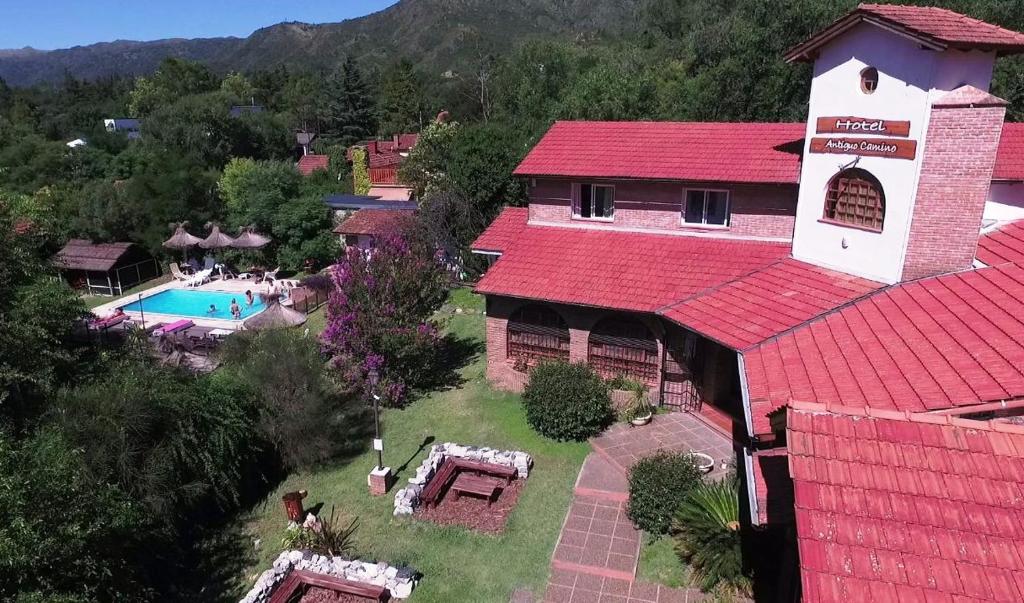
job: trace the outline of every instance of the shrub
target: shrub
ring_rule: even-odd
[[[749,593],[750,581],[743,571],[741,525],[739,519],[739,491],[735,478],[700,485],[689,492],[678,511],[671,527],[678,555],[692,567],[693,575],[699,582],[701,589],[706,592],[717,588],[745,594]]]
[[[690,492],[701,483],[702,475],[691,455],[682,453],[659,452],[637,462],[629,472],[629,498],[627,511],[630,518],[636,526],[652,534],[664,534],[668,532],[672,519]]]
[[[290,549],[306,549],[322,555],[331,556],[350,556],[354,549],[354,535],[357,528],[358,518],[354,518],[346,526],[342,527],[341,517],[335,517],[335,509],[332,504],[331,514],[329,518],[322,518],[309,514],[301,526],[295,523],[289,524],[282,542],[284,547]]]
[[[530,374],[530,380],[525,389],[524,400],[528,421],[535,430],[544,436],[558,440],[571,440],[582,441],[600,432],[612,421],[614,413],[606,384],[590,367],[583,363],[545,362],[536,367]]]

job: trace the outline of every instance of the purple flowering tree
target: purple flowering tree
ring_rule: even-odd
[[[407,234],[416,231],[408,227],[377,239],[375,249],[369,253],[350,247],[334,268],[333,277],[335,286],[330,295],[327,308],[327,325],[321,336],[323,348],[344,380],[366,388],[369,371],[375,368],[380,376],[378,392],[386,406],[402,406],[408,403],[410,392],[432,382],[435,372],[440,370],[441,341],[438,326],[432,317],[446,299],[451,278],[440,257],[429,243]]]

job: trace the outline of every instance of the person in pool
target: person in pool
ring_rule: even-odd
[[[242,312],[240,306],[237,302],[236,299],[232,298],[230,306],[230,311],[234,320],[240,320]]]
[[[214,304],[210,304],[208,311],[207,309],[207,314],[214,314],[218,311],[217,310]]]
[[[247,306],[252,306],[254,303],[254,297],[250,289],[244,292],[246,297]]]

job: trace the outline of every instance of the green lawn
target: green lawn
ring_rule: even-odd
[[[526,423],[519,396],[491,390],[484,377],[482,300],[461,290],[453,295],[458,307],[478,312],[458,314],[445,310],[448,333],[482,342],[479,354],[460,372],[465,380],[459,388],[434,393],[403,410],[386,410],[382,417],[386,463],[396,470],[405,465],[399,476],[403,484],[428,451],[418,449],[425,438],[530,452],[535,460],[535,468],[528,478],[524,492],[502,536],[488,536],[460,528],[446,528],[413,519],[392,517],[393,493],[376,499],[367,493],[366,475],[376,462],[372,451],[343,466],[290,476],[246,521],[251,538],[262,538],[258,566],[251,568],[246,577],[246,589],[251,585],[251,579],[278,555],[285,522],[281,501],[283,492],[308,489],[307,507],[323,501],[328,514],[331,505],[349,517],[358,516],[357,551],[360,557],[411,565],[425,576],[411,599],[414,603],[463,601],[507,603],[514,589],[526,587],[539,596],[543,591],[549,569],[550,557],[570,501],[576,475],[589,449],[587,443],[557,443],[536,435]],[[318,324],[311,315],[311,331]]]
[[[139,293],[148,289],[168,282],[173,279],[171,275],[168,273],[142,283],[128,290],[119,298],[115,298],[110,296],[94,295],[83,295],[82,298],[89,310],[117,299],[128,301],[134,301],[126,298],[134,297]]]
[[[689,586],[688,569],[674,551],[672,537],[663,537],[652,539],[645,534],[642,544],[637,572],[639,579],[675,588]]]

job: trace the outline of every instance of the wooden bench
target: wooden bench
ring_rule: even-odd
[[[517,474],[517,468],[492,463],[488,463],[463,459],[454,459],[454,463],[460,469],[474,472],[478,474],[489,475],[500,477],[506,480],[506,484],[510,484],[512,480],[516,478]]]
[[[291,600],[293,594],[310,586],[314,586],[328,589],[341,593],[349,594],[365,598],[372,601],[385,602],[390,599],[390,592],[383,586],[357,582],[304,570],[292,570],[285,579],[275,589],[269,603],[286,603]]]
[[[448,484],[456,475],[458,471],[455,462],[450,458],[446,458],[443,462],[434,476],[420,494],[420,499],[427,508],[437,504],[443,495],[444,491]]]
[[[501,481],[491,478],[472,475],[468,473],[460,473],[451,485],[451,489],[455,495],[456,500],[463,494],[472,494],[483,497],[487,501],[487,505],[490,506],[498,491],[501,487]]]

